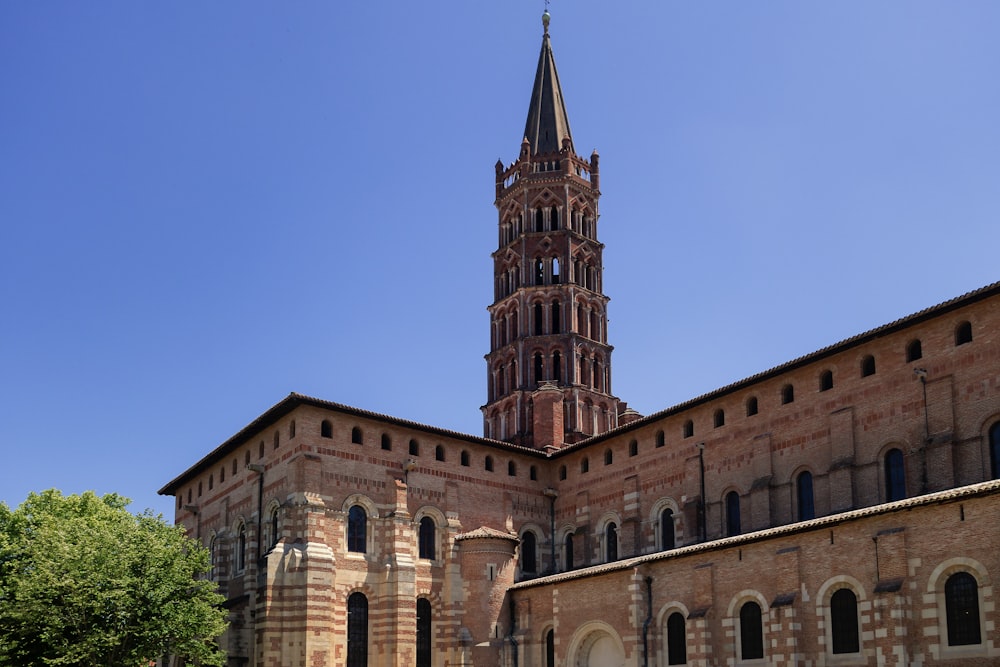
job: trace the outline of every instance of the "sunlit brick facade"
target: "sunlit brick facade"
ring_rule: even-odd
[[[176,520],[213,550],[213,577],[226,597],[232,625],[221,641],[233,666],[487,666],[1000,665],[994,578],[1000,570],[1000,282],[972,292],[646,417],[631,412],[612,393],[598,228],[599,158],[576,156],[550,45],[547,22],[524,140],[515,162],[495,166],[498,226],[483,438],[292,393],[160,490],[176,498]]]

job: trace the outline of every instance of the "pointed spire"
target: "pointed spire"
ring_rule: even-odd
[[[570,149],[572,153],[572,142],[567,114],[552,52],[548,31],[550,16],[547,9],[542,18],[544,30],[542,45],[532,92],[524,135],[531,148],[531,155],[557,152],[562,148],[563,138],[570,138]]]

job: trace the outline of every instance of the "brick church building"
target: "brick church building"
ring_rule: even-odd
[[[496,163],[497,248],[493,251],[494,280],[483,438],[297,394],[283,399],[159,490],[176,498],[176,519],[213,552],[213,576],[225,597],[232,625],[221,640],[232,665],[313,667],[400,666],[614,667],[768,665],[1000,665],[997,600],[993,583],[1000,565],[1000,283],[984,287],[648,416],[638,415],[613,395],[599,221],[599,156],[577,156],[551,48],[547,13],[523,141],[512,164]]]

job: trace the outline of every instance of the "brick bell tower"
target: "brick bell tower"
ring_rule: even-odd
[[[543,37],[520,154],[509,167],[496,163],[496,205],[499,216],[499,241],[493,256],[495,288],[494,302],[490,306],[491,346],[486,358],[488,370],[488,402],[483,408],[485,436],[538,448],[558,448],[618,426],[619,401],[611,392],[611,347],[607,341],[607,298],[602,291],[602,244],[598,241],[599,159],[596,150],[587,161],[576,154],[549,37],[549,11],[543,14]]]

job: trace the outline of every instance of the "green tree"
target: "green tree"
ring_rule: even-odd
[[[203,546],[187,537],[181,527],[166,524],[162,518],[147,511],[136,516],[127,510],[128,499],[112,494],[100,497],[92,492],[64,497],[57,489],[30,495],[15,511],[0,502],[0,665],[140,667],[168,653],[200,665],[222,665],[225,657],[214,640],[226,629],[225,613],[213,583],[200,577],[210,569],[209,553]]]

